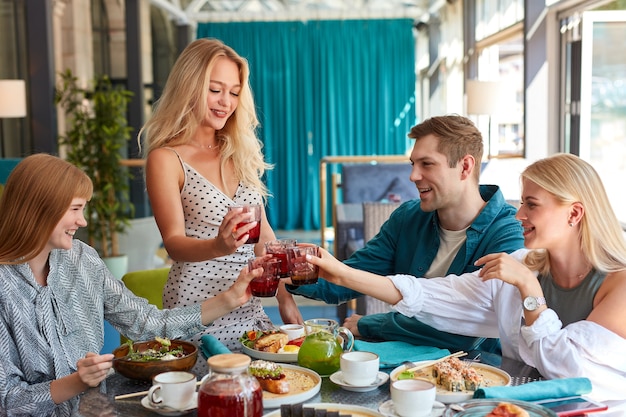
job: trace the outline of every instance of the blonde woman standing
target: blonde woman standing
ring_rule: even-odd
[[[263,204],[269,193],[260,178],[269,167],[263,157],[260,143],[255,133],[258,122],[249,81],[249,64],[231,48],[216,39],[201,39],[193,42],[183,51],[174,66],[152,116],[142,130],[145,142],[147,189],[154,215],[168,253],[174,261],[163,296],[164,307],[190,305],[208,294],[216,295],[230,286],[249,258],[263,254],[265,242],[276,238],[263,210],[260,238],[258,244],[246,244],[248,233],[255,223],[239,229],[234,227],[248,215],[237,211],[228,213],[228,207],[237,204]],[[233,351],[242,348],[238,340],[244,330],[269,328],[273,326],[258,298],[253,297],[249,303],[215,321],[206,332],[215,336]],[[286,323],[301,322],[302,318],[292,297],[281,284],[277,296],[282,319]],[[198,334],[190,340],[198,343],[202,334]]]

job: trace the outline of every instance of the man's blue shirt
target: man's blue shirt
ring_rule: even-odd
[[[430,267],[437,254],[440,242],[438,221],[436,212],[425,212],[421,210],[420,201],[416,199],[404,203],[394,211],[377,235],[344,262],[349,266],[381,275],[406,274],[423,277]],[[447,274],[460,274],[474,271],[479,268],[474,265],[474,261],[487,254],[503,252],[510,253],[522,247],[524,243],[521,224],[515,217],[516,209],[507,203],[498,187],[494,185],[480,185],[481,195],[486,204],[467,230],[467,238],[449,267]],[[402,317],[397,317],[398,313],[367,315],[359,319],[359,331],[363,337],[381,337],[381,325],[398,327],[389,335],[393,340],[408,339],[415,342],[413,331],[407,328],[407,337],[400,337],[409,323]],[[324,301],[330,304],[338,304],[360,296],[358,292],[320,279],[317,284],[298,287],[288,286],[290,292],[310,298]]]

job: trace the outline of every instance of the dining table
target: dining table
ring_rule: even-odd
[[[156,417],[161,414],[144,407],[141,402],[143,396],[137,396],[115,400],[116,396],[146,391],[150,388],[152,382],[129,379],[113,371],[99,386],[88,390],[81,395],[77,409],[80,416],[91,417],[129,416],[138,417]],[[355,405],[376,410],[385,402],[390,399],[390,387],[388,381],[375,389],[367,392],[356,392],[346,390],[332,382],[329,377],[323,377],[319,392],[304,402],[307,403],[333,403]],[[480,362],[494,366],[507,372],[511,377],[511,385],[517,385],[543,379],[537,370],[520,362],[488,353],[481,353]],[[184,415],[193,417],[198,415],[195,409]],[[265,409],[263,414],[269,414],[276,409]]]

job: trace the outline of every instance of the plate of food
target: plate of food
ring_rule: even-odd
[[[475,390],[479,387],[504,386],[510,385],[511,381],[510,375],[501,369],[485,364],[459,360],[458,358],[450,358],[444,361],[428,366],[429,361],[416,362],[416,366],[427,365],[422,368],[413,372],[408,372],[406,366],[402,365],[394,369],[390,374],[391,381],[402,379],[425,379],[435,384],[437,388],[436,400],[446,404],[466,401],[472,398]]]
[[[321,377],[315,371],[294,365],[273,362],[262,360],[256,360],[250,363],[249,370],[250,374],[256,377],[260,384],[263,390],[263,404],[264,408],[277,408],[284,404],[289,404],[300,403],[309,399],[318,393],[321,387]]]
[[[286,415],[293,417],[300,417],[304,416],[303,409],[306,408],[316,409],[315,416],[327,416],[323,413],[324,409],[327,413],[334,412],[338,412],[342,415],[349,415],[352,417],[384,417],[384,415],[375,410],[360,406],[347,404],[329,403],[313,403],[309,404],[290,404],[282,406],[281,409],[264,415],[264,417],[280,417]],[[288,408],[289,410],[283,410],[283,408]]]
[[[500,417],[504,416],[517,417],[558,417],[554,411],[539,405],[527,402],[514,400],[482,399],[475,400],[471,400],[457,404],[458,407],[449,407],[444,412],[443,417]]]
[[[269,361],[285,363],[297,363],[298,351],[305,337],[301,337],[290,341],[287,334],[277,329],[263,331],[259,330],[251,330],[243,333],[239,340],[242,344],[242,352],[253,358]]]

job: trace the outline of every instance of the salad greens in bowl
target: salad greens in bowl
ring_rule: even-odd
[[[136,342],[128,341],[114,350],[113,367],[115,371],[128,378],[142,380],[150,380],[156,375],[163,372],[172,371],[189,371],[195,364],[197,359],[198,351],[196,346],[190,342],[182,340],[172,340],[158,337],[153,340],[148,341]]]

